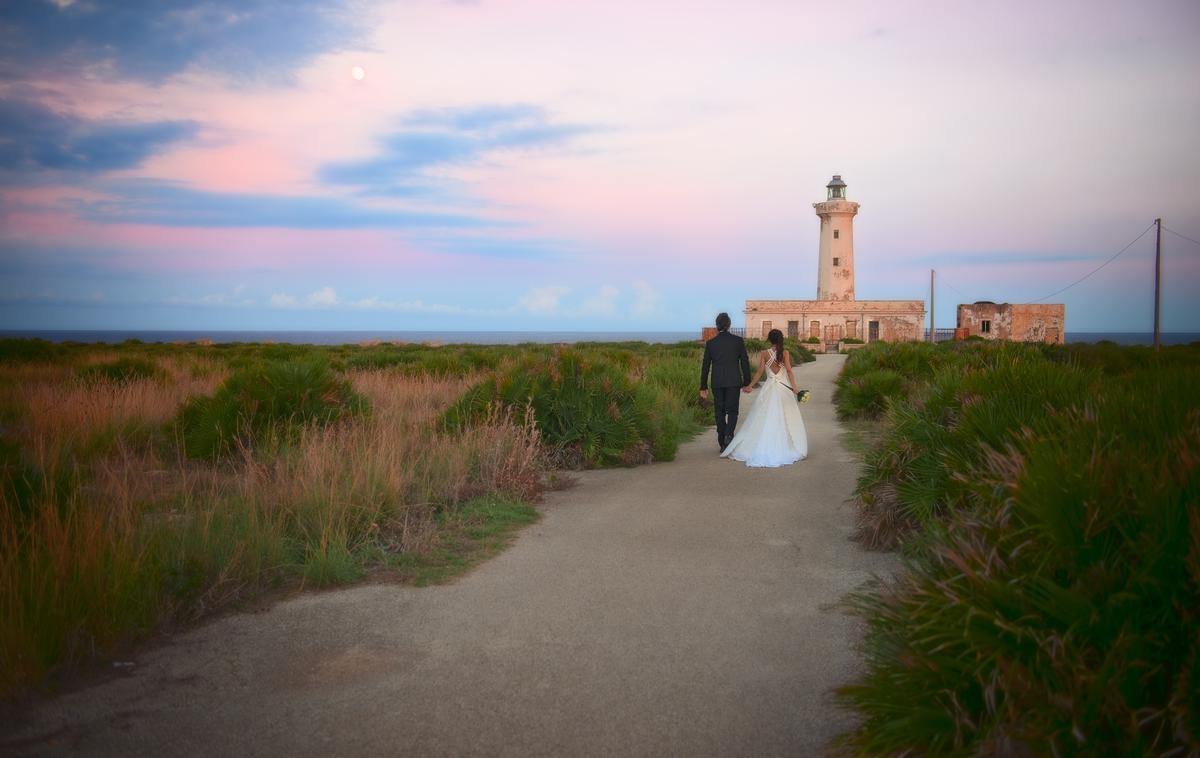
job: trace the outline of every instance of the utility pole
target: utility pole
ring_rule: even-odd
[[[1156,228],[1155,284],[1154,289],[1154,328],[1153,345],[1156,352],[1160,351],[1160,287],[1161,265],[1161,218],[1156,218],[1155,222]]]
[[[936,343],[935,331],[935,323],[934,314],[935,310],[934,305],[935,301],[934,286],[934,269],[931,269],[930,276],[930,332],[929,341],[932,343]]]

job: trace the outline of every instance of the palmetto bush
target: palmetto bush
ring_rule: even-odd
[[[445,419],[451,427],[462,427],[487,414],[497,403],[515,413],[531,408],[543,442],[550,447],[575,453],[586,466],[618,463],[634,452],[634,447],[641,441],[635,417],[635,393],[633,383],[623,371],[606,361],[596,360],[576,349],[561,349],[549,360],[522,358],[497,371],[474,386],[447,412]]]
[[[368,409],[368,402],[353,390],[348,382],[332,371],[324,360],[276,361],[252,365],[233,374],[213,395],[194,398],[182,408],[177,418],[186,454],[191,458],[214,459],[229,455],[241,447],[253,447],[255,443],[271,436],[287,436],[306,426],[327,424],[340,418],[364,414]]]
[[[620,347],[586,347],[561,348],[543,356],[535,353],[504,365],[475,385],[444,417],[449,426],[458,428],[486,415],[497,404],[516,414],[531,409],[544,444],[566,464],[598,466],[673,459],[679,443],[700,429],[698,394],[698,354],[692,359],[671,356],[650,358]]]
[[[950,358],[945,350],[928,343],[875,343],[850,354],[836,383],[834,398],[840,418],[878,418],[887,406],[889,400],[903,396],[930,376]]]
[[[143,358],[125,357],[113,361],[88,365],[80,368],[77,373],[80,379],[86,382],[107,382],[120,383],[133,381],[160,378],[165,374],[153,361]]]
[[[1200,383],[1200,369],[1184,366],[1121,367],[1120,376],[1104,375],[1094,362],[1060,362],[1040,347],[985,347],[984,353],[965,352],[909,398],[892,402],[881,447],[870,455],[861,491],[891,502],[867,503],[873,519],[890,513],[895,531],[916,537],[906,551],[906,567],[894,580],[852,596],[851,606],[868,621],[866,674],[839,693],[843,702],[862,713],[861,725],[845,742],[861,754],[1184,755],[1200,750],[1200,414],[1192,389]]]
[[[1048,413],[1086,397],[1102,383],[1099,372],[1051,364],[1034,350],[1005,350],[990,351],[982,365],[969,365],[980,361],[981,353],[969,354],[961,365],[948,366],[912,391],[911,397],[891,401],[885,416],[884,434],[878,446],[866,456],[855,495],[861,505],[859,537],[870,547],[893,547],[908,536],[936,526],[947,511],[962,504],[965,489],[955,474],[971,468],[983,457],[985,447],[1019,446],[1047,422]]]

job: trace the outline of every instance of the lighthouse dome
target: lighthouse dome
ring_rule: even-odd
[[[846,184],[842,179],[840,175],[835,175],[827,185],[828,194],[827,199],[830,200],[845,199],[846,195]]]

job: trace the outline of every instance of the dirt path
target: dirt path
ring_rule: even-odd
[[[799,370],[798,383],[813,390],[813,401],[803,406],[810,442],[810,459],[782,470],[754,470],[718,457],[712,431],[682,447],[677,461],[632,469],[585,472],[576,488],[548,496],[542,521],[525,530],[511,549],[451,585],[424,589],[379,585],[301,596],[264,612],[225,617],[144,654],[126,676],[46,703],[0,747],[29,754],[66,753],[117,755],[814,755],[847,724],[847,716],[831,706],[829,692],[856,671],[857,623],[829,606],[872,574],[892,570],[893,557],[865,552],[850,540],[855,462],[840,442],[831,402],[832,384],[843,358],[826,355]]]

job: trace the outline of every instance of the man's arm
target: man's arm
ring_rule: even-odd
[[[705,347],[700,378],[700,392],[703,397],[707,391],[709,373],[712,362],[711,347],[709,342],[706,342]]]
[[[747,351],[745,345],[745,341],[741,340],[739,346],[739,362],[744,382],[743,387],[750,386],[752,377]]]

